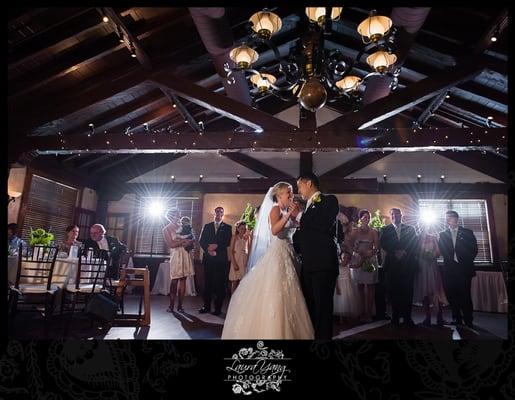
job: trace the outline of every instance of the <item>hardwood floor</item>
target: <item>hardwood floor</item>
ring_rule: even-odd
[[[133,326],[107,326],[103,328],[91,325],[91,321],[87,316],[79,314],[73,316],[67,338],[82,339],[114,339],[131,340],[135,339],[160,340],[218,340],[221,336],[225,313],[218,316],[210,314],[199,314],[198,310],[202,305],[202,299],[198,297],[186,297],[184,303],[184,312],[175,312],[171,313],[166,311],[169,301],[167,296],[153,295],[151,299],[151,327],[137,328]],[[507,338],[508,323],[506,314],[474,312],[475,329],[448,325],[442,328],[435,326],[427,327],[420,325],[424,317],[421,308],[413,307],[413,319],[417,325],[413,327],[394,327],[387,321],[376,321],[369,323],[362,323],[350,319],[335,317],[334,324],[334,340],[381,340],[416,339],[434,341],[447,341],[463,339],[470,340],[499,340]],[[48,325],[48,329],[45,336],[43,317],[38,312],[28,313],[16,314],[14,321],[9,324],[9,337],[15,339],[52,339],[63,338],[69,315],[54,315]],[[139,295],[127,295],[125,302],[125,313],[138,313]],[[445,318],[450,320],[449,311],[446,309]]]

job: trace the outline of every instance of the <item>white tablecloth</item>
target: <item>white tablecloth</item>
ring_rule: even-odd
[[[154,295],[154,294],[169,295],[170,291],[170,285],[171,281],[170,272],[170,265],[169,260],[167,260],[160,264],[151,294]],[[186,280],[186,289],[185,296],[197,296],[194,280],[194,276],[188,276]]]
[[[506,287],[503,277],[502,272],[494,271],[477,271],[476,276],[472,278],[471,287],[471,294],[474,310],[481,311],[507,313],[508,305],[508,299]]]

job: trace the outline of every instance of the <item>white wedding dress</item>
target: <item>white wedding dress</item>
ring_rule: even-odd
[[[296,270],[298,261],[292,245],[291,238],[295,228],[290,228],[291,220],[286,225],[276,236],[272,236],[270,244],[263,256],[243,278],[233,295],[230,301],[222,333],[222,339],[314,339],[314,332]]]

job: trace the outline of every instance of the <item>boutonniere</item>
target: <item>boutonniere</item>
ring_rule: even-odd
[[[314,198],[312,203],[315,204],[321,202],[321,198],[320,194],[317,194]]]

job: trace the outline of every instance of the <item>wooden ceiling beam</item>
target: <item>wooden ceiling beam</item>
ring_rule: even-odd
[[[438,151],[437,154],[459,163],[487,175],[506,183],[508,183],[508,160],[491,152],[480,152],[478,151],[462,152]]]
[[[136,36],[132,34],[129,28],[118,14],[111,7],[99,7],[100,12],[109,18],[109,23],[113,28],[113,30],[121,35],[123,32],[123,37],[118,39],[122,39],[124,44],[132,54],[133,51],[139,63],[148,70],[152,70],[152,64],[148,55],[141,43]]]
[[[118,119],[122,118],[131,113],[136,112],[142,108],[159,106],[163,100],[162,92],[158,90],[153,89],[149,92],[133,100],[111,109],[92,118],[90,122],[94,124],[96,130],[100,132],[106,129],[109,124]],[[81,135],[86,135],[91,130],[87,129],[82,129],[76,125],[61,131],[63,135],[72,135],[76,134]]]
[[[222,155],[231,160],[255,172],[268,178],[279,179],[287,179],[285,178],[294,179],[290,175],[271,166],[246,154],[239,152],[223,152]]]
[[[386,151],[384,152],[370,152],[363,154],[344,163],[334,168],[320,176],[320,179],[325,178],[343,178],[366,167],[371,164],[393,153],[392,151]]]
[[[264,194],[272,186],[277,183],[277,179],[241,179],[237,182],[191,182],[149,183],[129,183],[108,187],[103,192],[103,196],[108,199],[113,198],[119,198],[121,194],[130,193],[156,193],[171,192],[175,193],[193,191],[207,193],[253,193]],[[326,192],[343,193],[377,193],[378,184],[377,179],[332,179],[321,181],[321,189]],[[282,179],[296,187],[296,178]]]
[[[28,62],[62,44],[74,36],[82,35],[97,29],[101,26],[102,21],[97,12],[94,8],[87,8],[69,18],[64,22],[48,29],[42,34],[38,35],[15,46],[14,51],[8,55],[8,74],[22,64]]]
[[[176,77],[167,72],[159,73],[153,75],[149,82],[165,90],[170,90],[179,96],[199,105],[205,108],[216,112],[240,123],[246,125],[259,132],[266,129],[292,129],[296,127],[270,115],[262,112],[228,97],[213,93],[190,81]]]
[[[108,168],[103,170],[102,175],[103,178],[99,181],[99,185],[102,191],[109,190],[109,188],[115,188],[120,185],[123,185],[127,182],[133,179],[157,168],[180,158],[186,155],[186,153],[176,153],[174,154],[154,154],[150,157],[144,154],[139,154],[133,157],[127,159],[116,165],[112,165]]]
[[[313,172],[313,153],[310,151],[302,151],[304,152],[300,152],[299,165],[299,170],[300,174],[306,173]]]
[[[106,170],[112,169],[112,167],[121,163],[124,163],[130,159],[136,157],[135,153],[128,155],[113,155],[108,162],[104,162],[102,165],[93,167],[88,170],[88,172],[94,175],[98,175],[102,172]]]
[[[246,149],[256,149],[276,151],[313,151],[323,149],[344,149],[366,151],[431,151],[451,149],[460,150],[490,150],[497,147],[502,148],[507,146],[508,128],[461,128],[431,129],[391,128],[386,129],[362,130],[357,134],[355,130],[339,130],[338,134],[327,132],[298,131],[294,132],[282,131],[266,131],[258,134],[231,131],[206,132],[202,135],[185,133],[178,135],[166,133],[135,134],[130,137],[123,133],[112,133],[81,137],[73,136],[65,138],[58,136],[32,137],[20,142],[20,146],[24,151],[37,150],[39,154],[71,154],[83,151],[102,153],[174,152],[179,151],[195,152],[200,151],[234,151]],[[141,117],[141,121],[145,121],[148,117]]]
[[[484,66],[480,64],[467,65],[461,68],[444,71],[438,73],[413,84],[408,87],[393,93],[388,96],[375,101],[363,107],[360,111],[340,117],[320,127],[318,132],[325,131],[337,133],[343,126],[347,129],[365,129],[429,99],[442,92],[465,81],[472,79],[484,69]]]

